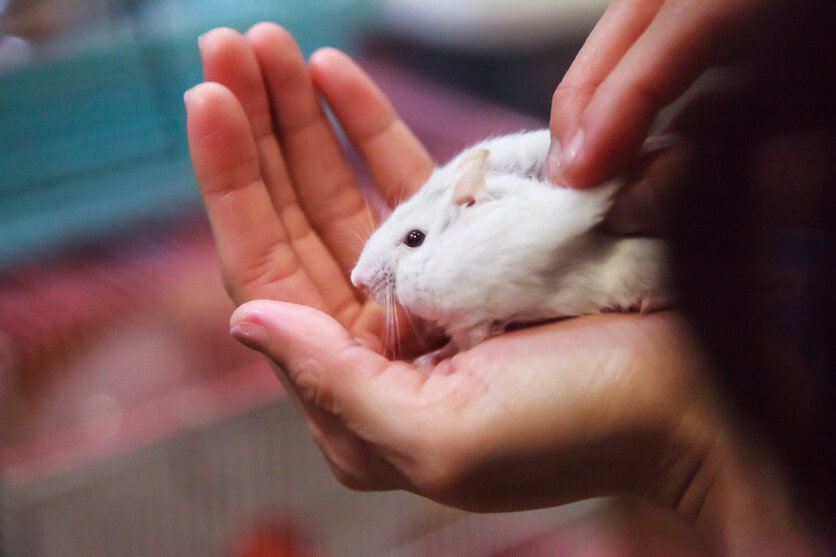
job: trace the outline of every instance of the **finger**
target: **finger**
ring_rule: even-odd
[[[267,290],[279,293],[285,291],[294,292],[294,300],[327,310],[327,305],[302,269],[273,210],[265,185],[262,181],[258,155],[247,117],[234,95],[220,84],[204,83],[187,92],[185,99],[190,153],[194,172],[212,227],[226,283],[234,300],[239,303]]]
[[[233,314],[230,321],[230,333],[238,340],[268,357],[278,377],[292,398],[301,408],[313,438],[322,451],[331,469],[340,482],[353,489],[366,490],[407,489],[409,485],[398,471],[386,461],[376,447],[351,430],[348,424],[353,423],[352,418],[345,415],[333,404],[327,389],[319,390],[320,385],[318,354],[307,350],[309,343],[297,347],[283,346],[290,336],[297,337],[324,336],[315,319],[308,319],[303,323],[293,322],[294,313],[299,312],[302,316],[315,317],[332,326],[338,337],[346,330],[326,314],[318,312],[307,306],[257,301],[242,305]],[[291,321],[290,335],[280,326],[289,316]],[[334,339],[323,338],[326,343]],[[300,325],[304,329],[293,329]]]
[[[243,36],[231,29],[221,28],[209,32],[199,38],[200,51],[205,81],[221,83],[235,95],[248,117],[259,155],[259,161],[264,179],[277,210],[289,213],[294,212],[298,218],[286,218],[285,228],[291,238],[305,237],[311,231],[307,221],[297,208],[294,190],[290,185],[283,157],[273,130],[271,111],[258,61]]]
[[[579,121],[596,90],[650,23],[658,11],[663,0],[624,0],[611,3],[594,28],[558,86],[552,99],[550,122],[552,143],[545,168],[545,178],[560,184],[559,163],[562,150],[577,130]]]
[[[274,180],[283,175],[285,171],[281,157],[269,156],[275,143],[272,126],[269,102],[264,90],[263,80],[257,60],[243,37],[234,29],[218,28],[208,32],[199,38],[199,46],[205,81],[221,83],[233,93],[240,103],[248,117],[261,157],[261,162],[264,166],[263,171],[266,180]]]
[[[426,180],[432,171],[434,164],[429,154],[396,113],[384,95],[359,66],[343,53],[331,48],[317,50],[310,58],[309,65],[315,87],[321,92],[347,135],[363,157],[380,192],[392,207],[416,191]]]
[[[275,24],[263,23],[255,26],[248,32],[246,38],[260,64],[272,106],[276,132],[300,201],[308,218],[328,248],[337,258],[345,274],[349,273],[359,255],[362,243],[356,239],[366,237],[377,225],[357,184],[353,170],[347,160],[332,127],[321,106],[313,86],[301,51],[289,33]]]
[[[256,146],[258,163],[269,200],[265,206],[274,206],[273,217],[284,236],[283,240],[293,253],[301,272],[307,274],[309,282],[318,290],[325,305],[315,306],[330,312],[346,324],[356,318],[359,311],[359,304],[342,268],[311,227],[299,204],[285,165],[285,158],[274,133],[270,105],[258,60],[244,37],[231,29],[216,29],[201,37],[200,43],[205,79],[223,84],[234,94],[246,114]],[[257,282],[258,288],[271,287],[267,290],[249,289],[253,292],[246,298],[292,299],[293,291],[278,288],[268,283],[271,276],[267,273],[264,280]],[[263,271],[270,271],[269,253],[262,253],[255,261],[260,263]]]
[[[735,36],[738,11],[748,8],[748,3],[726,2],[722,0],[695,2],[691,0],[669,0],[659,11],[657,16],[596,91],[583,114],[578,128],[561,153],[559,175],[564,182],[580,188],[597,184],[620,170],[639,150],[658,111],[685,91],[696,78],[722,55],[728,55],[731,37]]]
[[[230,322],[232,335],[246,345],[266,355],[287,377],[289,385],[304,408],[313,434],[341,481],[376,489],[396,487],[410,490],[410,484],[391,461],[403,460],[403,454],[413,454],[403,432],[416,433],[420,431],[411,420],[414,414],[410,409],[427,375],[402,362],[391,362],[378,354],[364,348],[337,322],[327,315],[306,306],[262,300],[244,304],[233,313]]]
[[[242,305],[236,310],[230,320],[234,335],[244,325],[249,334],[235,337],[249,346],[263,353],[285,370],[302,400],[356,427],[363,437],[374,440],[392,449],[417,432],[413,419],[424,386],[429,376],[425,371],[405,362],[391,361],[358,343],[343,326],[327,315],[312,308],[288,303],[261,300]]]
[[[384,459],[376,447],[367,442],[349,429],[343,419],[303,399],[285,369],[270,361],[271,366],[290,397],[301,411],[307,427],[314,441],[320,449],[330,469],[339,482],[352,490],[377,491],[399,489],[409,489],[409,484],[396,468]],[[236,325],[231,330],[232,334],[246,345],[251,346],[252,333],[246,326]]]

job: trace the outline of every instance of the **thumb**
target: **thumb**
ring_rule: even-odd
[[[338,480],[354,490],[408,488],[410,484],[396,467],[391,464],[382,450],[400,439],[393,433],[386,418],[405,412],[403,384],[400,373],[418,373],[404,364],[390,362],[382,356],[359,345],[343,327],[330,316],[310,307],[283,302],[259,300],[247,303],[238,308],[231,317],[231,335],[271,359],[288,391],[298,398],[313,436]],[[391,378],[391,384],[380,385]]]
[[[230,321],[230,334],[245,345],[264,354],[281,368],[304,403],[313,405],[335,415],[350,415],[360,419],[375,416],[387,411],[397,393],[388,386],[386,392],[394,396],[382,396],[378,387],[385,374],[387,385],[409,385],[417,372],[404,362],[391,362],[384,357],[360,345],[343,326],[329,315],[308,306],[276,301],[256,300],[244,304],[235,310]]]

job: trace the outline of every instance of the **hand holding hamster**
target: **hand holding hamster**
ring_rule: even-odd
[[[609,494],[626,494],[677,514],[684,524],[694,523],[711,541],[738,532],[739,500],[740,485],[756,496],[745,508],[790,509],[772,475],[749,474],[752,454],[735,452],[752,445],[719,408],[700,348],[686,323],[673,311],[643,315],[614,313],[563,320],[494,337],[456,358],[443,359],[432,373],[406,362],[389,360],[379,352],[384,325],[380,306],[360,296],[347,279],[359,252],[344,237],[368,229],[367,213],[357,181],[316,95],[320,93],[366,163],[382,195],[391,202],[403,190],[416,191],[432,173],[433,161],[368,76],[348,57],[329,48],[314,54],[307,65],[290,34],[274,24],[259,24],[244,36],[228,29],[211,30],[200,42],[206,82],[196,86],[186,97],[189,143],[194,172],[212,226],[226,289],[238,307],[230,321],[232,336],[268,357],[338,481],[357,490],[408,490],[446,505],[485,512],[533,509]],[[399,333],[405,354],[417,354],[406,326]],[[770,528],[743,531],[751,539],[768,539],[777,530]]]
[[[615,311],[648,310],[667,304],[670,298],[663,241],[657,239],[614,237],[596,229],[610,205],[617,185],[613,181],[585,191],[557,187],[541,178],[550,140],[548,129],[488,139],[468,149],[435,172],[414,196],[398,206],[368,241],[352,273],[352,283],[380,304],[399,303],[411,314],[442,328],[451,340],[447,346],[418,360],[435,361],[467,349],[513,325],[536,323],[559,318]]]

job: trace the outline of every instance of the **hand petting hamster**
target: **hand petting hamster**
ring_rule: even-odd
[[[596,228],[608,210],[617,185],[611,181],[587,191],[557,187],[541,177],[551,138],[547,129],[489,139],[471,147],[434,172],[418,192],[399,206],[368,240],[350,277],[353,284],[377,303],[397,302],[410,314],[441,327],[450,338],[448,346],[417,359],[418,363],[436,362],[470,348],[486,338],[504,332],[509,325],[531,324],[559,318],[616,311],[648,311],[668,304],[670,298],[664,241],[656,239],[609,236]]]

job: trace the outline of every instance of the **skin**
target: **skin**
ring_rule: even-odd
[[[550,127],[553,139],[545,175],[557,183],[580,188],[591,187],[622,169],[638,152],[658,112],[681,95],[707,68],[727,61],[750,49],[755,40],[751,31],[765,18],[780,10],[779,3],[763,0],[732,2],[721,0],[617,0],[612,2],[589,36],[556,90],[552,100]]]
[[[546,178],[559,185],[584,189],[622,172],[635,160],[654,123],[660,123],[660,111],[681,98],[701,75],[711,68],[756,59],[759,55],[770,64],[774,58],[771,48],[781,52],[780,41],[788,28],[806,28],[805,9],[798,9],[797,3],[768,0],[729,2],[725,0],[614,0],[609,6],[592,31],[553,94],[550,123],[552,142],[544,173]],[[668,149],[652,163],[658,167],[621,190],[604,225],[611,233],[662,235],[667,231],[671,192],[689,154],[687,144],[681,144]],[[662,122],[665,134],[678,134],[681,123],[680,114],[675,114],[671,122]],[[685,105],[686,112],[700,102],[690,102]]]
[[[364,160],[381,194],[390,202],[421,185],[434,163],[369,78],[345,55],[332,49],[319,50],[306,63],[288,32],[272,24],[258,24],[244,36],[224,28],[207,33],[200,42],[206,81],[186,93],[189,141],[194,170],[215,237],[227,291],[238,307],[231,319],[231,333],[243,343],[265,354],[298,407],[336,477],[349,488],[364,490],[404,489],[452,506],[479,511],[501,511],[550,506],[604,494],[634,494],[676,514],[706,535],[713,552],[760,554],[798,547],[784,486],[754,434],[739,432],[705,373],[706,364],[684,321],[673,311],[644,315],[608,315],[562,321],[495,337],[430,369],[382,357],[383,310],[352,289],[347,276],[362,247],[346,238],[368,234],[370,218],[353,173],[316,98],[321,95]],[[402,342],[407,357],[416,355],[433,343],[402,327]]]

